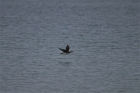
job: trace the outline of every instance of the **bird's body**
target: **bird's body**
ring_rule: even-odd
[[[64,49],[58,48],[62,51],[64,52],[62,53],[60,54],[68,54],[74,51],[69,51],[70,48],[67,44],[66,49]]]

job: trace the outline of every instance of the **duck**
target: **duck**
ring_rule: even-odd
[[[68,54],[74,52],[69,50],[70,48],[68,44],[66,47],[66,49],[64,49],[58,48],[62,51],[64,52],[62,53],[60,54]]]

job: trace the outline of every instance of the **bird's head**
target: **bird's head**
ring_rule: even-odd
[[[69,51],[70,53],[74,51]]]

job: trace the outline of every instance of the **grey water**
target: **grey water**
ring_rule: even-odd
[[[140,93],[140,24],[140,6],[139,8],[140,0],[0,0],[0,93]],[[70,50],[75,51],[70,54],[65,55],[61,55],[59,48],[64,48],[67,44],[70,46]]]

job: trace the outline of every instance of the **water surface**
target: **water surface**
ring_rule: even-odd
[[[46,0],[1,0],[0,7],[1,5],[0,12],[0,93],[140,93],[140,85],[139,80],[140,74],[139,41],[140,40],[139,36],[140,32],[139,23],[139,0],[75,0],[56,0],[58,1]],[[74,52],[68,55],[60,55],[61,51],[57,48],[64,48],[68,44]]]

